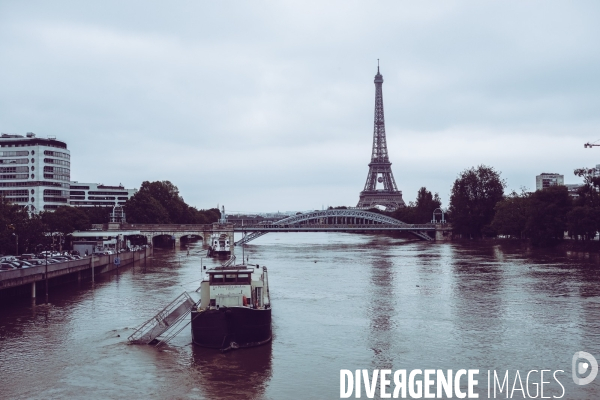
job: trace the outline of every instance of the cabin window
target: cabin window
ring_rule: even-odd
[[[238,280],[236,281],[240,282],[249,283],[250,279],[249,280],[250,276],[249,274],[238,274]]]
[[[212,278],[211,282],[222,282],[224,281],[224,277],[223,274],[215,274],[211,276],[213,277]]]
[[[225,277],[225,282],[229,282],[234,283],[236,282],[236,274],[226,274]]]

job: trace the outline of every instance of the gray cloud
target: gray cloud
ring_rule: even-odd
[[[389,150],[396,179],[407,200],[413,200],[419,187],[425,186],[441,195],[445,203],[454,178],[463,169],[483,162],[502,171],[511,188],[534,187],[535,175],[543,171],[564,172],[567,182],[573,182],[572,169],[600,161],[597,149],[583,150],[583,142],[600,138],[600,98],[599,5],[595,2],[429,2],[425,3],[375,2],[181,2],[168,6],[161,2],[2,2],[0,6],[0,56],[3,61],[0,77],[0,131],[18,133],[33,132],[66,140],[72,152],[72,179],[124,184],[135,188],[144,180],[168,179],[175,183],[188,203],[204,208],[226,203],[229,209],[255,211],[310,209],[328,205],[354,205],[365,181],[371,146],[376,58],[381,59]]]

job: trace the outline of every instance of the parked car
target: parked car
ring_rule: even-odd
[[[27,260],[35,258],[35,254],[30,254],[30,253],[28,254],[23,254],[17,258],[21,259],[19,260]]]
[[[32,267],[35,265],[28,260],[22,260],[18,262],[22,263],[21,264],[21,265],[23,268],[28,267]]]

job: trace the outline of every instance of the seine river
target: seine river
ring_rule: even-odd
[[[134,328],[182,292],[197,289],[201,275],[200,244],[192,244],[189,258],[184,250],[156,250],[153,260],[99,278],[93,289],[90,282],[51,289],[50,307],[26,301],[0,310],[0,397],[4,399],[22,398],[135,399],[331,399],[340,398],[340,370],[406,369],[479,370],[475,392],[487,399],[487,373],[494,370],[502,380],[508,370],[507,387],[496,398],[506,398],[507,388],[517,387],[511,398],[524,398],[516,377],[516,371],[533,398],[542,381],[540,371],[545,369],[544,397],[561,396],[566,399],[596,399],[600,397],[600,376],[585,387],[573,384],[571,362],[576,351],[585,351],[600,359],[600,260],[584,253],[532,250],[518,244],[476,243],[454,243],[432,244],[382,236],[323,233],[269,234],[249,244],[245,253],[252,263],[268,266],[273,310],[273,343],[261,347],[222,353],[193,346],[188,328],[166,346],[129,345],[126,339]],[[218,265],[213,259],[203,259],[207,265]],[[466,376],[460,385],[466,392]]]

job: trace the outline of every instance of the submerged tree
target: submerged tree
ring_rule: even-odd
[[[576,206],[566,215],[567,223],[567,227],[570,236],[574,237],[577,241],[580,237],[584,240],[590,240],[594,238],[600,226],[600,209],[586,205],[584,206]]]
[[[526,232],[534,245],[546,246],[562,239],[567,228],[567,215],[572,208],[573,203],[565,186],[560,185],[546,188],[542,190],[538,190],[531,195],[530,202],[529,215],[526,227]]]
[[[514,191],[502,200],[497,203],[495,207],[495,214],[491,224],[492,229],[498,234],[502,235],[506,235],[517,238],[524,238],[525,231],[530,211],[530,194],[523,190],[520,194]]]
[[[496,171],[491,167],[481,165],[476,168],[471,168],[463,171],[455,181],[451,191],[449,212],[451,217],[454,231],[460,234],[475,237],[482,237],[485,227],[489,226],[494,217],[496,204],[503,199],[503,192],[506,185],[504,181],[500,178],[500,173]]]

